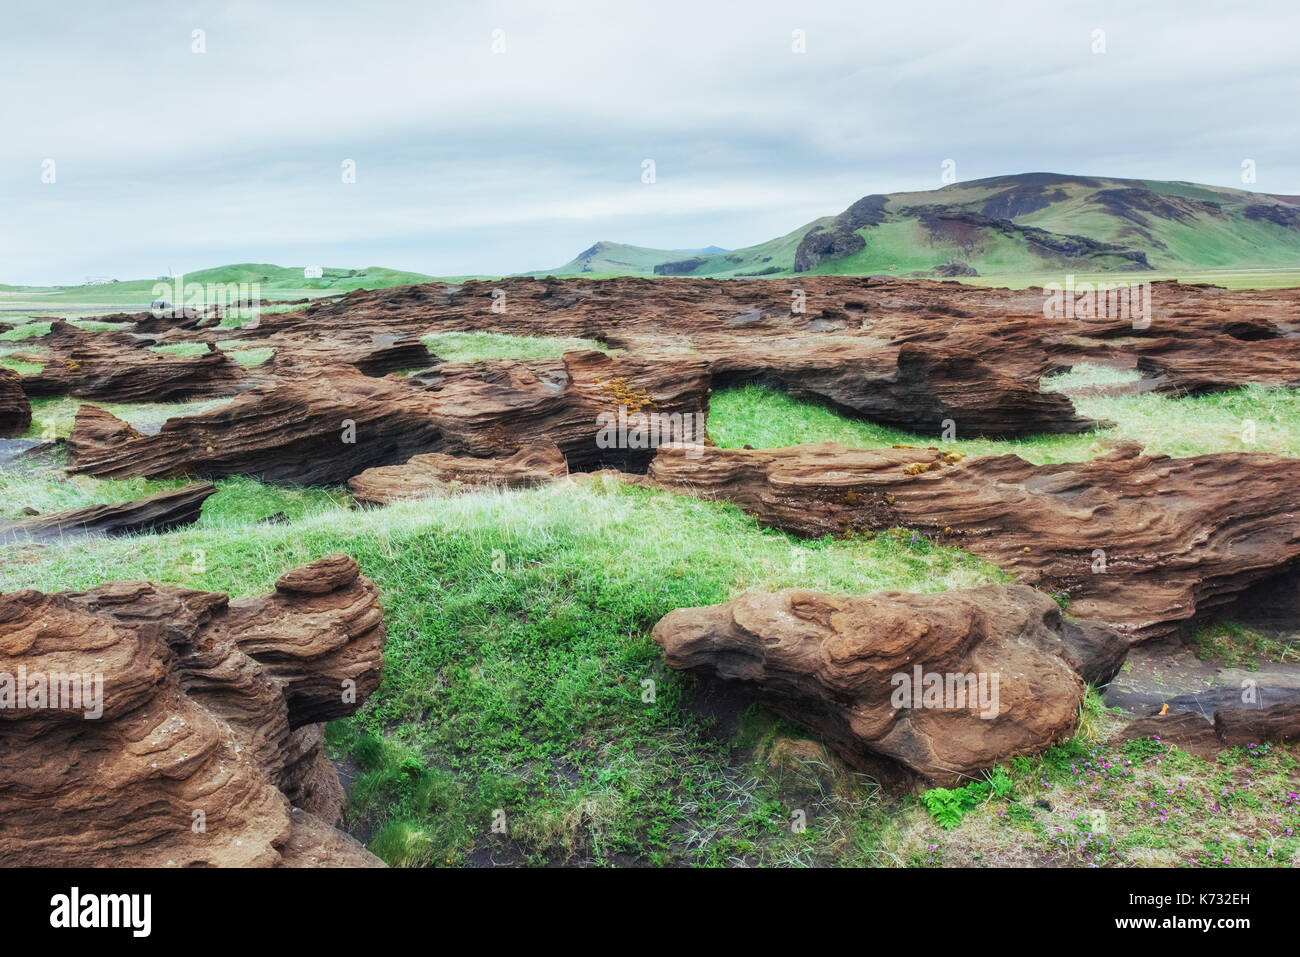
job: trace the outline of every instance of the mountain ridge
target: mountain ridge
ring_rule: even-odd
[[[1300,267],[1300,197],[1186,182],[1036,172],[996,176],[951,184],[935,190],[866,195],[837,215],[819,217],[780,237],[736,250],[680,252],[601,241],[560,267],[530,273],[534,275],[635,275],[741,277],[810,274],[894,274],[938,277],[1045,273],[1060,270],[1103,272],[1250,267]]]

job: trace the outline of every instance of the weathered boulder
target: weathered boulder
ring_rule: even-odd
[[[22,387],[22,378],[17,372],[0,366],[0,438],[7,438],[21,435],[30,428],[32,416],[30,402]]]
[[[360,503],[385,505],[400,500],[447,495],[460,491],[488,488],[517,488],[544,484],[567,475],[568,467],[563,454],[552,441],[543,440],[506,458],[484,459],[433,453],[414,456],[402,465],[370,468],[349,480],[348,484],[355,500]]]
[[[271,595],[232,602],[220,594],[135,582],[114,582],[87,591],[46,594],[30,590],[0,595],[0,854],[12,866],[271,866],[289,864],[377,864],[377,860],[343,835],[330,835],[339,807],[337,781],[325,782],[318,723],[350,715],[380,683],[384,627],[377,591],[348,556],[333,555],[285,574]]]
[[[1065,620],[1053,599],[1025,586],[989,586],[984,588],[927,594],[885,592],[864,596],[835,596],[800,589],[746,594],[725,605],[671,611],[652,632],[671,668],[692,670],[742,684],[773,711],[819,734],[848,764],[866,768],[872,755],[886,755],[935,783],[951,783],[1012,756],[1041,751],[1074,731],[1085,683],[1071,661],[1095,663],[1121,657],[1125,642],[1117,632],[1096,630],[1085,640],[1078,625]]]
[[[210,483],[194,483],[179,489],[163,491],[140,499],[123,503],[96,505],[78,509],[45,514],[8,523],[0,522],[0,541],[31,539],[39,541],[72,534],[97,533],[111,536],[149,532],[164,532],[195,522],[200,516],[203,502],[218,490]]]
[[[701,344],[700,353],[710,360],[714,388],[745,382],[758,382],[784,391],[797,398],[828,405],[848,414],[926,434],[942,434],[949,425],[964,435],[1011,437],[1035,433],[1075,433],[1089,431],[1105,424],[1078,415],[1067,396],[1040,390],[1037,376],[1017,376],[973,355],[946,351],[948,347],[908,343],[898,346],[853,337],[816,335],[770,340],[759,339],[739,349],[734,342]]]
[[[905,527],[986,558],[1029,584],[1069,596],[1069,613],[1117,627],[1136,641],[1174,633],[1256,584],[1283,573],[1300,562],[1300,475],[1292,458],[1256,453],[1212,454],[1183,459],[1144,455],[1137,443],[1125,443],[1089,462],[1035,466],[1014,455],[970,459],[935,448],[848,449],[830,443],[773,450],[661,449],[645,480],[656,486],[734,502],[766,523],[810,538]]]

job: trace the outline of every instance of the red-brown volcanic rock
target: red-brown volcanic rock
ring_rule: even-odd
[[[371,378],[348,366],[318,366],[246,393],[221,408],[194,416],[168,420],[156,435],[144,436],[103,410],[82,406],[68,441],[70,471],[101,477],[197,475],[211,478],[243,473],[274,482],[306,484],[341,482],[369,467],[403,463],[418,453],[435,452],[474,457],[504,457],[545,438],[555,443],[575,470],[607,466],[644,471],[654,454],[654,448],[601,447],[601,415],[613,415],[619,407],[669,415],[702,415],[707,409],[707,375],[703,361],[689,356],[651,360],[617,359],[591,351],[567,353],[562,360],[441,365],[425,378]]]
[[[824,376],[852,378],[849,355],[817,340],[831,340],[849,349],[867,349],[884,369],[890,368],[889,353],[908,343],[923,345],[938,355],[980,360],[1001,375],[1018,379],[1022,389],[1035,390],[1041,374],[1089,360],[1132,370],[1148,345],[1172,338],[1211,358],[1219,352],[1215,337],[1227,337],[1238,343],[1300,338],[1300,290],[1239,291],[1170,282],[1150,283],[1149,313],[1114,316],[1097,309],[1046,309],[1052,297],[1042,289],[994,289],[920,280],[816,276],[744,281],[690,278],[534,279],[524,277],[456,285],[437,284],[355,291],[333,301],[314,303],[299,311],[267,316],[252,336],[305,336],[327,328],[335,334],[385,332],[411,334],[459,330],[589,337],[639,354],[671,342],[697,349],[721,381],[741,374],[783,385],[819,362]],[[846,402],[828,394],[825,400],[872,418],[869,395]],[[1251,380],[1248,367],[1238,367],[1223,378],[1223,388]],[[996,424],[1007,433],[1018,425],[1012,418]],[[817,363],[803,353],[825,350]]]
[[[30,427],[32,414],[29,400],[23,389],[21,376],[13,370],[0,367],[0,438],[7,438],[23,434]]]
[[[1293,459],[1263,454],[1215,454],[1183,459],[1144,455],[1134,442],[1088,462],[1035,466],[1013,455],[967,459],[935,449],[907,448],[852,450],[829,443],[776,450],[742,450],[662,448],[647,477],[649,484],[734,502],[769,524],[811,537],[904,526],[986,558],[1030,584],[1070,595],[1069,614],[1113,624],[1136,641],[1173,632],[1256,583],[1280,574],[1300,560],[1300,474]]]
[[[415,337],[378,334],[361,338],[314,338],[310,340],[273,340],[267,343],[275,349],[269,366],[271,371],[278,374],[292,374],[314,364],[347,364],[353,366],[366,375],[377,377],[401,371],[427,368],[437,360],[422,341]]]
[[[1066,622],[1053,599],[1024,586],[991,586],[978,589],[927,594],[892,592],[844,597],[797,589],[744,595],[725,605],[674,610],[657,624],[653,634],[671,668],[694,670],[744,684],[773,711],[818,733],[849,765],[868,768],[870,754],[886,755],[936,783],[950,783],[1009,757],[1041,751],[1074,731],[1085,684],[1076,667],[1089,667],[1100,655],[1118,667],[1118,656],[1109,652],[1125,648],[1123,637],[1098,625]],[[939,675],[940,698],[922,697],[931,675]],[[976,676],[973,688],[954,677]]]
[[[370,378],[349,366],[322,367],[249,391],[222,407],[198,415],[169,419],[156,435],[142,435],[103,410],[83,405],[68,440],[68,470],[101,478],[134,476],[165,477],[193,475],[214,478],[244,473],[271,482],[307,484],[342,482],[369,465],[402,461],[439,443],[441,432],[429,413],[429,405],[412,382]]]
[[[102,675],[102,715],[82,700],[81,707],[0,707],[0,852],[10,866],[271,866],[289,864],[375,865],[379,861],[331,825],[338,814],[338,785],[322,784],[328,766],[321,749],[318,723],[350,715],[380,683],[384,627],[377,592],[348,557],[335,554],[284,575],[269,596],[231,602],[223,595],[136,582],[112,582],[87,591],[48,595],[29,590],[0,596],[0,675],[65,675]]]
[[[484,459],[433,453],[414,456],[402,465],[370,468],[349,480],[348,484],[355,501],[372,504],[389,504],[395,501],[451,494],[463,490],[528,487],[549,482],[568,475],[567,463],[559,448],[547,439],[505,458]]]
[[[1257,341],[1242,341],[1226,336],[1200,340],[1170,339],[1143,350],[1137,362],[1137,369],[1153,382],[1152,387],[1158,391],[1196,395],[1227,390],[1245,384],[1293,388],[1300,387],[1300,339],[1272,339]]]
[[[74,328],[74,334],[52,334],[45,338],[46,352],[31,357],[44,364],[41,372],[23,377],[23,387],[30,398],[65,396],[124,403],[171,402],[235,395],[250,385],[248,374],[236,361],[210,344],[208,352],[192,355],[173,355],[156,352],[124,332],[89,333]]]

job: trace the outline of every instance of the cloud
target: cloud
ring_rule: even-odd
[[[840,3],[752,2],[742,6],[666,0],[645,5],[578,2],[320,3],[64,4],[55,14],[41,4],[9,5],[0,45],[0,259],[8,282],[75,282],[92,273],[130,278],[233,261],[395,266],[439,274],[507,272],[558,265],[599,238],[669,247],[738,246],[770,239],[871,192],[935,188],[943,159],[954,158],[960,179],[1039,169],[1236,184],[1242,158],[1257,160],[1261,191],[1300,194],[1300,158],[1291,117],[1300,89],[1292,45],[1300,17],[1290,4],[1257,2],[1239,14],[1187,3]],[[645,158],[656,160],[656,183],[639,181]],[[357,183],[340,182],[345,158],[357,163]],[[40,182],[45,159],[56,161],[57,182]],[[1106,54],[1092,53],[1094,30],[1105,30]],[[807,53],[792,52],[794,30],[803,30]],[[505,52],[493,53],[493,30],[503,30]],[[198,30],[207,52],[193,53]]]

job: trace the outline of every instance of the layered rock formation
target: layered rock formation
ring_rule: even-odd
[[[567,462],[557,446],[547,439],[505,458],[483,459],[432,453],[415,456],[402,465],[372,468],[349,480],[349,488],[358,503],[384,505],[401,500],[430,497],[489,488],[518,488],[543,484],[568,475]]]
[[[1268,742],[1281,744],[1300,740],[1300,689],[1266,689],[1255,703],[1242,703],[1240,691],[1231,688],[1222,703],[1208,710],[1183,710],[1175,701],[1168,712],[1139,718],[1129,723],[1116,735],[1114,740],[1155,739],[1193,753],[1208,757],[1234,747],[1247,747]],[[1196,702],[1203,708],[1204,702]]]
[[[7,438],[21,435],[30,428],[32,415],[30,403],[22,387],[22,377],[12,370],[0,366],[0,438]]]
[[[819,734],[849,765],[868,768],[870,755],[887,755],[934,783],[952,783],[1011,756],[1039,752],[1074,731],[1086,676],[1104,681],[1119,665],[1126,643],[1118,633],[1100,626],[1064,621],[1054,600],[1026,586],[991,587],[920,595],[895,592],[843,597],[796,589],[743,595],[728,604],[675,610],[656,624],[653,634],[671,668],[692,670],[742,684],[773,711]]]
[[[210,483],[194,483],[179,489],[164,491],[136,500],[123,503],[97,505],[42,515],[9,523],[0,522],[0,541],[29,539],[44,540],[74,534],[97,533],[111,536],[147,532],[164,532],[193,523],[200,517],[203,502],[218,490]]]
[[[49,334],[41,339],[41,350],[24,354],[43,366],[40,372],[23,377],[23,389],[29,397],[71,396],[102,401],[132,403],[162,403],[233,395],[249,386],[248,376],[241,365],[209,342],[207,352],[188,355],[172,355],[151,350],[155,340],[137,337],[123,331],[89,332],[56,320]]]
[[[354,367],[365,375],[377,377],[396,372],[428,368],[436,360],[425,344],[415,337],[377,334],[368,337],[316,338],[308,340],[287,339],[283,341],[271,340],[268,344],[275,350],[269,366],[272,372],[279,374],[289,374],[315,364],[346,364]]]
[[[338,781],[322,752],[318,723],[350,715],[380,683],[384,635],[383,614],[375,588],[347,556],[333,555],[284,574],[271,595],[232,602],[224,595],[137,582],[114,582],[87,591],[46,594],[30,590],[0,595],[0,853],[10,866],[196,866],[375,865],[378,860],[333,826],[341,803]]]
[[[701,360],[684,357],[672,361],[617,359],[591,351],[567,353],[562,360],[443,365],[422,379],[368,377],[351,366],[314,367],[242,395],[224,407],[194,416],[168,420],[156,435],[144,436],[101,409],[82,406],[68,441],[70,471],[101,477],[146,477],[252,475],[271,482],[306,484],[342,482],[367,468],[404,462],[419,453],[434,452],[473,457],[506,457],[544,437],[554,443],[574,469],[614,467],[643,472],[656,450],[626,436],[606,434],[606,423],[626,414],[655,414],[701,429],[707,405],[707,375]]]
[[[1209,359],[1221,355],[1223,336],[1237,343],[1271,341],[1294,362],[1300,343],[1300,292],[1294,290],[1247,291],[1165,282],[1100,292],[1089,286],[1067,291],[993,289],[915,280],[800,275],[795,279],[734,281],[690,278],[591,280],[517,277],[498,281],[354,291],[334,301],[312,303],[302,310],[267,316],[251,335],[270,337],[303,336],[323,327],[343,333],[470,331],[587,337],[638,353],[676,339],[710,360],[710,370],[725,377],[730,359],[751,376],[796,379],[791,363],[817,365],[809,356],[827,348],[818,361],[824,375],[852,376],[851,357],[816,341],[819,337],[848,348],[875,350],[875,361],[889,368],[903,344],[924,345],[937,355],[977,360],[1036,391],[1038,375],[1089,360],[1132,370],[1143,353],[1173,338]],[[1222,389],[1259,379],[1248,365],[1240,363],[1221,376]],[[744,359],[751,349],[765,353],[764,362]],[[1005,430],[1016,427],[1015,416],[996,424]]]
[[[905,527],[986,558],[1030,584],[1069,596],[1069,614],[1115,625],[1135,641],[1170,634],[1257,584],[1300,563],[1300,482],[1293,459],[1263,454],[1216,454],[1184,459],[1144,455],[1134,442],[1087,462],[1035,466],[1013,455],[968,459],[936,448],[846,449],[829,443],[774,451],[662,448],[646,479],[654,485],[734,502],[767,523],[811,538]]]
[[[1300,387],[1300,339],[1267,339],[1259,341],[1241,341],[1228,336],[1198,340],[1176,339],[1163,340],[1143,350],[1137,362],[1137,368],[1157,391],[1194,395],[1223,391],[1247,384],[1275,387]]]

